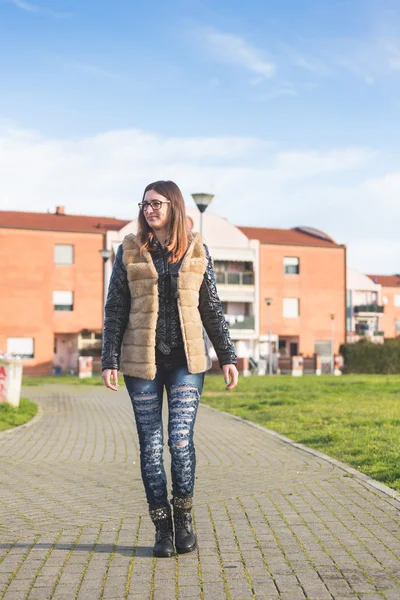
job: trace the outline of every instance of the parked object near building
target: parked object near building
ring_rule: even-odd
[[[381,286],[381,293],[383,312],[381,329],[385,338],[396,338],[400,337],[400,274],[394,275],[368,275],[374,284]]]
[[[10,358],[0,358],[0,403],[6,402],[15,407],[19,407],[21,393],[22,373],[23,369],[21,360]]]
[[[383,322],[385,307],[382,302],[382,286],[371,280],[371,278],[356,270],[349,267],[347,269],[347,342],[350,343],[356,342],[363,338],[375,343],[383,343],[384,335],[383,326]]]
[[[92,377],[93,371],[93,357],[89,356],[80,356],[78,362],[78,372],[79,378],[88,378]]]
[[[302,376],[303,374],[303,357],[301,356],[293,356],[292,358],[291,356],[292,364],[292,375],[295,376]]]

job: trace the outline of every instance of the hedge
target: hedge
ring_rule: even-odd
[[[400,374],[400,339],[396,339],[386,339],[383,344],[374,343],[367,340],[360,340],[359,342],[351,344],[344,344],[339,348],[344,360],[343,373],[364,373],[387,374]]]

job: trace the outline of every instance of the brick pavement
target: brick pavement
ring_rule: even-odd
[[[19,428],[0,436],[0,600],[137,600],[202,599],[209,600],[324,599],[400,600],[400,503],[329,462],[293,447],[262,430],[201,405],[196,428],[196,443],[198,463],[194,517],[199,543],[199,551],[171,559],[152,558],[153,527],[148,518],[138,461],[138,447],[131,407],[125,389],[116,394],[102,388],[48,386],[28,389],[27,394],[41,404],[44,416],[30,427]]]

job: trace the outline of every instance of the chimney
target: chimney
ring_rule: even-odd
[[[63,206],[56,206],[56,210],[55,214],[60,215],[64,215],[65,213],[65,207]]]

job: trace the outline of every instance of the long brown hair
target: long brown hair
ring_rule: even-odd
[[[142,201],[143,201],[147,191],[154,190],[165,198],[170,201],[169,208],[169,233],[166,247],[169,252],[169,262],[177,262],[182,259],[193,236],[188,227],[183,196],[178,186],[172,181],[165,181],[161,180],[148,184],[144,191]],[[153,231],[147,222],[143,211],[140,209],[138,220],[138,230],[137,235],[142,247],[151,252],[154,250],[152,245],[155,235]]]

